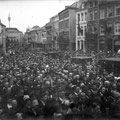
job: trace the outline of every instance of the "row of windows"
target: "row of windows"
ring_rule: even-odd
[[[105,34],[109,35],[113,33],[113,30],[115,35],[120,35],[120,22],[115,22],[114,27],[113,27],[112,23],[108,23],[106,27],[104,26],[106,25],[101,24],[100,27],[100,35],[105,35]],[[86,30],[86,26],[82,26],[81,25],[80,30],[81,31],[77,30],[78,33],[76,34],[79,36],[85,36]],[[97,25],[96,24],[94,25],[88,26],[88,32],[93,33],[97,33],[98,29],[97,30]]]
[[[107,9],[107,17],[110,18],[108,17],[119,16],[120,14],[120,5],[116,5],[118,6],[115,6],[115,8],[112,6],[108,6]],[[89,18],[90,22],[92,20],[98,19],[98,10],[96,9],[92,10],[90,10],[89,13]],[[107,8],[100,8],[100,19],[104,19],[106,15],[106,11],[104,10]]]
[[[119,35],[120,33],[120,22],[116,22],[114,25],[114,28],[112,24],[113,23],[108,23],[106,27],[104,26],[106,25],[101,24],[100,27],[100,35],[111,34],[112,34],[113,31],[114,31],[115,36],[116,35]],[[94,26],[89,26],[88,29],[89,32],[95,33],[99,30],[97,30],[97,25],[92,25]],[[113,29],[114,29],[115,30],[113,30]]]
[[[78,22],[81,21],[86,21],[87,19],[87,12],[83,12],[79,14],[78,15]]]
[[[120,35],[120,22],[115,22],[114,27],[113,27],[112,23],[107,24],[107,28],[104,27],[106,26],[100,25],[100,35],[111,34],[113,33],[113,30],[115,35]]]
[[[98,19],[98,10],[96,9],[94,10],[90,10],[89,13],[89,20],[94,20]]]
[[[97,1],[93,1],[89,2],[89,8],[96,7],[98,5],[98,1],[96,0]]]
[[[69,17],[69,11],[67,11],[65,12],[60,14],[59,16],[59,20],[61,20],[65,18]]]
[[[88,32],[96,33],[97,31],[97,25],[95,23],[94,25],[88,26]]]
[[[118,6],[115,6],[115,8],[112,6],[107,7],[107,17],[111,17],[120,15],[120,5],[116,5]],[[100,19],[104,19],[106,14],[105,13],[105,8],[101,8],[100,11]]]
[[[86,26],[78,26],[77,35],[80,36],[85,36],[85,35],[87,28]],[[80,27],[80,28],[79,29],[79,27]]]
[[[69,31],[63,31],[59,33],[59,36],[62,36],[64,38],[69,38]]]
[[[61,22],[59,22],[59,29],[62,29],[69,28],[69,19],[67,20],[65,20]]]

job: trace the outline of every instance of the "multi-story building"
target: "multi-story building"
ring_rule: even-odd
[[[119,30],[120,24],[120,11],[119,13],[120,7],[120,1],[116,0],[89,0],[87,1],[88,11],[87,29],[86,36],[86,44],[88,49],[97,51],[102,50],[117,51],[119,48],[120,50],[120,34]]]
[[[86,9],[87,5],[86,7],[86,1],[83,1],[81,4],[80,8],[76,11],[76,50],[80,50],[84,52],[86,51],[86,42],[85,38],[87,27],[87,7]]]
[[[27,31],[25,33],[26,38],[29,44],[28,43],[30,50],[31,48],[31,50],[36,48],[43,49],[43,46],[44,48],[42,37],[43,37],[43,33],[42,30],[43,32],[42,28],[41,28],[38,26],[34,26],[34,27],[27,29]]]
[[[51,19],[50,17],[50,21],[52,26],[52,47],[54,50],[58,50],[58,44],[59,30],[59,17],[60,16],[57,15],[53,16]]]
[[[120,50],[120,1],[116,0],[108,0],[106,1],[100,2],[99,7],[99,27],[100,25],[99,34],[99,42],[98,40],[99,49],[102,50],[104,48],[106,48],[106,50],[110,50],[111,52],[111,49],[114,53],[114,51],[118,51],[119,48]]]
[[[58,13],[59,17],[59,37],[58,41],[59,49],[64,50],[75,50],[76,44],[75,45],[76,39],[76,27],[75,29],[76,25],[75,26],[76,22],[76,12],[77,8],[75,7],[66,7],[64,10]]]
[[[98,43],[97,45],[98,41],[98,37],[99,23],[99,1],[97,0],[87,0],[87,5],[88,15],[87,19],[88,17],[87,22],[87,31],[85,36],[86,40],[86,49],[88,50],[92,50],[97,51],[98,47]]]
[[[6,48],[15,48],[16,46],[20,46],[23,41],[23,37],[24,37],[23,33],[16,28],[6,28]]]
[[[1,55],[6,52],[6,37],[5,30],[6,26],[5,25],[1,23],[1,20],[0,22],[0,55]]]

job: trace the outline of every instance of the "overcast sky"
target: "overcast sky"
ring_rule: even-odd
[[[15,27],[19,29],[20,31],[25,32],[27,27],[32,27],[36,25],[42,27],[48,22],[50,21],[48,20],[59,12],[63,10],[65,7],[66,6],[70,5],[79,0],[20,0],[22,1],[14,0],[0,0],[0,18],[2,23],[8,27],[9,27],[8,17],[9,13],[11,18],[10,27]]]

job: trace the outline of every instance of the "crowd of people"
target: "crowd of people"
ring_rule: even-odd
[[[115,76],[113,72],[107,73],[104,69],[100,73],[101,66],[94,60],[90,61],[86,61],[86,63],[81,63],[77,64],[71,61],[71,52],[65,52],[58,56],[53,57],[49,55],[44,54],[39,51],[30,51],[18,50],[14,51],[10,50],[7,55],[2,56],[0,59],[0,118],[12,118],[23,119],[31,117],[35,118],[38,117],[43,116],[47,118],[55,116],[63,116],[64,119],[69,119],[73,117],[88,118],[100,118],[107,117],[116,118],[120,118],[120,76]]]

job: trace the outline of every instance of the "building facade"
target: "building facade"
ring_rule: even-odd
[[[62,11],[58,13],[59,17],[59,36],[58,41],[59,49],[62,50],[75,50],[76,44],[76,24],[75,26],[76,22],[76,12],[77,8],[73,7],[65,7],[67,8]]]
[[[16,28],[6,28],[6,48],[16,48],[21,45],[21,44],[23,41],[23,37],[24,37],[23,33]]]
[[[99,38],[98,45],[99,43],[99,48],[101,51],[104,47],[107,50],[114,52],[117,52],[120,47],[120,1],[109,0],[105,2],[101,2],[99,5],[99,27],[100,25],[99,34]]]
[[[86,40],[86,49],[90,51],[97,51],[98,49],[98,39],[99,25],[99,1],[97,0],[88,0],[87,3],[88,16],[87,19],[88,17],[87,21],[87,25]]]
[[[26,38],[28,42],[28,47],[32,50],[37,48],[38,49],[43,49],[44,48],[43,37],[43,29],[38,26],[34,26],[34,27],[27,29],[26,33],[25,34]]]
[[[6,26],[5,25],[1,23],[1,20],[0,22],[0,56],[4,53],[6,53],[6,37],[5,30]]]
[[[76,50],[80,50],[84,52],[86,51],[86,38],[85,38],[87,27],[87,13],[86,2],[83,2],[83,4],[82,2],[80,7],[76,12]]]
[[[56,15],[51,18],[50,19],[51,24],[52,28],[52,46],[53,50],[58,50],[59,48],[58,49],[58,44],[59,30],[59,17],[60,16]]]
[[[120,47],[120,34],[119,30],[120,22],[119,24],[120,18],[120,1],[116,0],[88,0],[87,2],[88,12],[87,27],[87,31],[85,36],[86,38],[86,48],[89,50],[99,51],[101,50],[110,51],[114,52],[115,50],[117,52]]]
[[[41,38],[42,38],[43,50],[47,49],[46,48],[47,40],[47,34],[45,26],[41,28],[42,35]]]
[[[53,49],[52,46],[52,24],[53,23],[49,22],[45,25],[46,35],[45,48],[47,50],[52,50]]]

